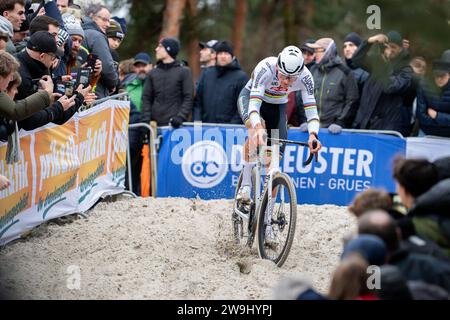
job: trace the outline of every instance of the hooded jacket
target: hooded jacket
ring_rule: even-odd
[[[161,126],[168,125],[171,118],[177,116],[186,121],[192,110],[193,94],[193,86],[191,72],[189,68],[184,66],[177,60],[172,63],[166,64],[158,62],[155,68],[150,71],[145,82],[142,97],[142,122],[147,123],[151,121],[155,121]]]
[[[339,56],[333,54],[327,58],[325,56],[322,61],[311,68],[310,70],[313,76],[315,84],[315,95],[322,127],[328,127],[332,124],[337,124],[344,128],[350,128],[355,117],[358,107],[359,94],[358,90],[358,86],[351,70],[347,67]]]
[[[353,56],[352,60],[355,67],[360,67],[371,74],[365,84],[361,95],[360,104],[353,127],[357,129],[380,130],[394,130],[406,135],[405,128],[409,128],[411,119],[406,116],[408,113],[403,110],[404,106],[404,95],[410,88],[412,84],[413,71],[409,64],[409,55],[407,51],[402,51],[396,59],[386,62],[382,59],[381,52],[376,50],[376,46],[369,44],[366,39]]]
[[[199,81],[197,92],[194,101],[194,121],[202,121],[208,123],[216,123],[243,124],[237,109],[237,102],[240,92],[249,79],[247,75],[241,68],[237,59],[233,59],[232,63],[226,66],[217,66],[205,69]]]
[[[85,33],[85,37],[83,41],[83,46],[91,53],[98,56],[98,59],[102,61],[102,69],[101,76],[97,84],[95,92],[99,99],[109,96],[111,91],[118,86],[119,82],[118,74],[112,57],[106,35],[105,35],[94,21],[88,17],[84,17],[82,26]]]

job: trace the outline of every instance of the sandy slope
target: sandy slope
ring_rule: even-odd
[[[31,237],[10,244],[0,250],[0,285],[7,294],[20,298],[50,299],[271,299],[273,287],[282,276],[302,273],[310,277],[317,288],[322,291],[327,291],[331,273],[338,261],[342,243],[342,235],[354,227],[354,220],[345,208],[333,206],[299,206],[296,235],[289,258],[283,267],[279,268],[270,262],[259,259],[255,247],[252,251],[239,249],[233,242],[230,216],[231,200],[209,201],[178,199],[123,199],[112,203],[101,203],[89,214],[88,219],[78,219],[62,225],[51,223],[41,226],[33,232]],[[80,269],[80,290],[69,290],[66,284],[74,284],[72,276]],[[242,268],[250,273],[242,273]]]

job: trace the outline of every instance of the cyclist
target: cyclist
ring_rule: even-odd
[[[320,123],[314,95],[314,83],[312,75],[305,65],[301,50],[295,46],[288,46],[282,50],[278,57],[268,57],[261,61],[254,70],[251,78],[241,92],[238,101],[238,107],[241,117],[247,128],[249,138],[244,145],[244,160],[242,185],[238,192],[236,200],[243,204],[250,204],[251,184],[251,173],[256,161],[252,159],[256,146],[266,146],[266,136],[282,139],[287,139],[287,106],[289,93],[296,91],[301,91],[308,124],[309,137],[308,144],[311,153],[316,154],[321,148],[321,144],[318,138]],[[266,231],[266,237],[269,242],[274,238],[272,228],[268,227]],[[284,150],[284,145],[280,146],[280,158]],[[317,140],[317,147],[313,147],[313,140]],[[271,217],[267,214],[266,221],[270,221]],[[267,145],[271,145],[269,140]]]

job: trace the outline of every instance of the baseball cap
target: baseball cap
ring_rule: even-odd
[[[58,48],[54,37],[53,35],[46,31],[36,31],[30,38],[27,44],[27,48],[34,51],[42,53],[52,53],[59,57],[63,57],[64,53],[61,49]]]
[[[313,43],[306,43],[306,47],[307,46],[314,49],[322,48],[325,50],[327,49],[331,42],[332,44],[333,40],[334,39],[328,38],[322,38]]]
[[[138,53],[134,58],[134,63],[132,64],[136,65],[138,63],[150,64],[151,63],[151,59],[149,55],[147,53],[141,52],[142,53]]]
[[[217,40],[210,40],[206,42],[199,42],[199,45],[201,49],[208,48],[215,50],[215,48],[219,41]]]
[[[301,52],[305,51],[311,53],[311,54],[314,53],[314,49],[308,46],[308,44],[314,44],[316,41],[314,39],[310,39],[308,40],[299,48],[303,51]]]

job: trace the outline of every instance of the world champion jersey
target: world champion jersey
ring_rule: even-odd
[[[319,119],[314,92],[314,81],[312,76],[306,65],[298,77],[288,88],[281,85],[276,67],[277,63],[277,57],[268,57],[260,62],[253,71],[252,75],[245,88],[250,91],[250,101],[248,114],[259,111],[262,101],[272,104],[287,104],[289,93],[296,91],[301,91],[305,111],[308,123],[309,131],[319,132]],[[254,102],[259,101],[259,103]]]

